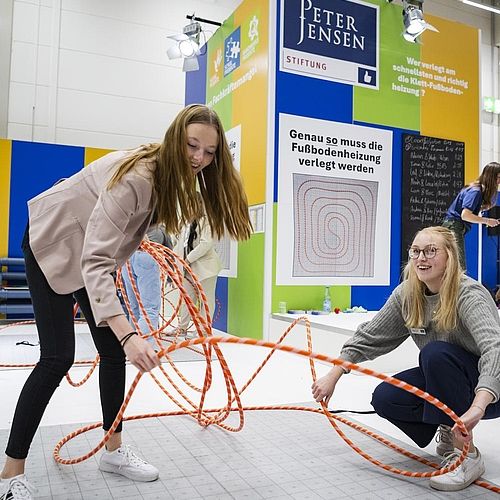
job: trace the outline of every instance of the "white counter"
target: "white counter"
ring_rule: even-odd
[[[360,324],[373,318],[377,311],[369,311],[365,313],[333,313],[326,315],[298,314],[272,314],[269,321],[269,338],[270,342],[276,342],[293,321],[300,317],[305,317],[310,321],[314,352],[336,357],[340,351],[347,338],[353,335],[356,329]],[[395,373],[414,366],[418,366],[418,350],[413,340],[409,339],[392,352],[371,361],[364,362],[363,365],[384,373]],[[306,328],[303,322],[295,326],[282,343],[303,349],[307,348]]]
[[[314,328],[322,329],[342,334],[351,336],[359,325],[364,322],[369,321],[374,317],[377,311],[368,311],[365,313],[331,313],[327,315],[299,314],[272,314],[272,318],[273,318],[291,323],[300,317],[306,317]]]

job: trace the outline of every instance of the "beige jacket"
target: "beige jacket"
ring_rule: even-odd
[[[108,182],[117,167],[131,151],[121,151],[111,153],[95,161],[74,175],[37,196],[28,202],[30,247],[52,289],[59,294],[69,294],[85,286],[87,290],[97,326],[105,326],[108,318],[123,314],[123,309],[117,296],[114,281],[111,273],[121,266],[138,247],[149,227],[153,211],[154,201],[151,173],[154,163],[142,162],[110,190],[106,189]]]
[[[194,273],[200,281],[212,277],[217,276],[222,268],[222,264],[219,257],[215,251],[212,235],[209,224],[206,218],[202,218],[197,229],[197,236],[193,242],[193,250],[187,254],[186,259]],[[187,244],[190,226],[186,225],[181,232],[174,248],[174,252],[182,258],[184,255],[184,249]]]

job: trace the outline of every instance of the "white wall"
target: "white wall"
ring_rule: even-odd
[[[8,91],[10,84],[10,58],[11,46],[13,1],[2,1],[0,4],[0,137],[7,137],[7,120],[9,95]]]
[[[143,142],[159,140],[173,117],[184,104],[184,74],[179,60],[169,61],[164,51],[170,44],[165,36],[179,32],[187,22],[185,15],[195,12],[196,16],[223,22],[236,8],[242,0],[13,0],[12,42],[8,107],[7,137],[11,139],[91,146],[117,149],[135,146]],[[429,13],[477,27],[482,30],[481,60],[482,95],[498,97],[498,49],[492,45],[493,28],[490,13],[463,4],[455,0],[425,0],[424,13]],[[498,158],[498,117],[483,112],[482,117],[480,166]],[[210,31],[216,27],[204,25]],[[8,94],[2,89],[2,97]]]
[[[185,16],[194,12],[196,16],[222,22],[235,10],[242,0],[88,0],[14,0],[7,133],[9,139],[25,140],[109,148],[124,148],[161,139],[168,125],[184,104],[185,77],[179,60],[170,61],[164,52],[171,42],[166,37],[171,34],[179,33],[188,21]],[[204,23],[204,29],[214,31],[216,27]]]

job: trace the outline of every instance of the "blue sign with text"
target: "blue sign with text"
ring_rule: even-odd
[[[230,36],[226,38],[224,46],[224,76],[226,76],[234,70],[240,66],[240,54],[241,50],[240,33],[240,26],[230,34]]]
[[[377,86],[379,11],[379,7],[359,0],[281,0],[281,27],[282,31],[281,44],[281,69],[301,73],[307,73],[316,77],[348,82],[358,85]],[[361,78],[358,73],[359,67],[364,67]]]

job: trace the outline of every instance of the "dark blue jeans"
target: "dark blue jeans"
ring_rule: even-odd
[[[395,377],[425,391],[439,399],[460,416],[468,410],[475,396],[474,390],[478,380],[478,357],[456,345],[440,341],[434,341],[426,345],[421,351],[419,357],[419,366],[396,374]],[[383,382],[374,391],[371,404],[379,415],[394,424],[413,440],[418,446],[423,448],[431,442],[439,424],[454,425],[453,421],[435,406],[404,390]],[[500,416],[500,402],[488,405],[484,419],[492,419]]]
[[[52,290],[31,251],[27,234],[25,234],[23,245],[28,283],[34,310],[40,345],[40,359],[28,378],[22,390],[16,407],[6,452],[9,457],[20,459],[26,458],[33,438],[50,398],[73,363],[75,350],[75,341],[73,311],[74,298],[76,299],[87,321],[100,358],[99,379],[103,424],[105,430],[110,428],[118,412],[123,400],[125,387],[125,355],[119,342],[109,327],[96,327],[86,290],[82,288],[73,294],[59,295]],[[121,430],[121,422],[116,431]]]

